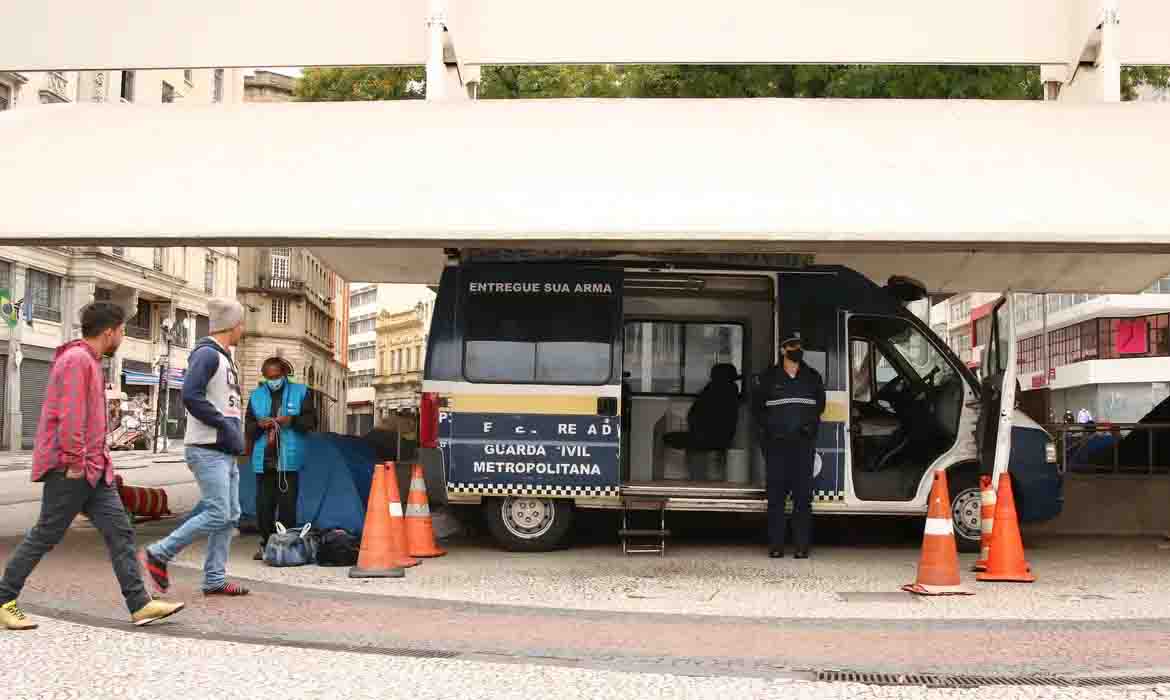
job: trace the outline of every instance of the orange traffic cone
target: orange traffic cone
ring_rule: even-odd
[[[996,494],[992,486],[991,476],[980,476],[981,498],[981,555],[978,561],[972,567],[972,571],[981,572],[986,570],[992,541],[994,521],[996,506]]]
[[[905,591],[921,595],[968,595],[972,594],[961,586],[958,557],[949,506],[950,499],[945,472],[937,471],[934,475],[934,480],[931,492],[922,550],[916,582],[902,587]]]
[[[448,552],[438,546],[435,539],[427,495],[426,485],[421,464],[415,463],[412,468],[411,481],[406,505],[405,520],[408,551],[411,556],[428,558],[443,556]]]
[[[407,536],[402,503],[398,483],[396,464],[389,461],[386,465],[387,475],[387,494],[389,502],[389,510],[391,526],[391,540],[392,548],[391,552],[397,566],[408,568],[416,566],[421,562],[408,554]]]
[[[384,465],[375,465],[357,565],[349,570],[349,578],[400,578],[406,576],[403,568],[395,562],[393,555],[390,511],[388,503],[386,481],[394,479]]]
[[[1010,477],[1006,473],[1000,476],[994,526],[994,535],[986,570],[976,576],[978,581],[1023,582],[1030,583],[1036,581],[1025,558],[1013,496]]]

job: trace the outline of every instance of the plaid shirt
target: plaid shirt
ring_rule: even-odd
[[[41,411],[33,456],[32,481],[41,481],[48,472],[64,470],[71,479],[85,476],[93,487],[101,480],[113,484],[114,470],[106,439],[107,431],[107,410],[104,383],[100,358],[84,340],[76,340],[62,346],[56,351],[50,371],[47,393]]]

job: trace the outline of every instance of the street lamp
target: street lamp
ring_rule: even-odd
[[[163,345],[163,349],[158,358],[159,376],[159,391],[156,407],[156,431],[153,451],[157,453],[161,442],[165,453],[169,445],[169,423],[170,403],[169,380],[171,361],[171,346],[181,337],[189,337],[190,333],[189,329],[192,319],[188,316],[178,325],[173,317],[162,318],[160,340]]]

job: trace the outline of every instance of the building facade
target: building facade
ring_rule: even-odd
[[[207,300],[212,297],[235,297],[239,251],[233,247],[184,246],[141,248],[107,246],[49,247],[0,247],[0,285],[12,301],[20,304],[22,318],[14,325],[0,323],[0,372],[4,377],[0,402],[5,408],[0,420],[0,443],[12,450],[31,447],[47,382],[49,362],[56,347],[80,335],[78,310],[93,300],[111,300],[127,308],[126,340],[117,356],[106,362],[107,390],[112,396],[149,394],[151,404],[168,414],[167,429],[171,437],[183,434],[185,415],[179,395],[188,355],[197,338],[208,333]],[[73,103],[154,103],[233,104],[241,101],[243,92],[242,72],[234,69],[199,69],[189,70],[0,73],[0,109],[67,109]],[[165,381],[168,390],[160,394],[160,368],[171,369]]]
[[[376,324],[377,342],[377,366],[374,380],[375,398],[375,425],[380,425],[393,416],[417,415],[419,407],[426,354],[426,342],[433,310],[433,302],[419,301],[414,308],[395,312],[383,311],[378,315]]]
[[[350,285],[349,302],[348,366],[349,370],[347,433],[358,435],[367,434],[376,425],[375,402],[376,396],[375,379],[378,374],[378,316],[384,311],[390,313],[415,309],[419,303],[433,304],[434,292],[422,285],[356,283]]]
[[[296,83],[296,79],[282,74],[263,70],[256,70],[253,74],[244,76],[244,100],[249,103],[282,102],[293,101]]]
[[[285,247],[250,247],[241,249],[238,290],[239,298],[246,309],[247,336],[236,352],[245,392],[250,393],[261,381],[262,362],[269,357],[280,356],[293,366],[294,380],[305,384],[317,392],[320,431],[344,432],[346,371],[343,339],[348,284],[305,249]]]
[[[1059,422],[1066,410],[1076,414],[1084,408],[1099,422],[1136,422],[1170,394],[1170,278],[1163,278],[1142,294],[1123,295],[1065,294],[1017,294],[1014,311],[1017,339],[1017,365],[1020,407],[1038,422]],[[992,309],[1000,295],[979,293],[954,296],[932,308],[932,326],[972,368],[977,369],[990,330]]]
[[[0,369],[5,375],[3,403],[6,407],[2,421],[3,445],[15,449],[30,449],[45,394],[50,360],[56,347],[80,335],[79,310],[93,300],[108,300],[125,307],[128,317],[125,340],[119,353],[106,362],[106,391],[131,397],[148,393],[151,406],[160,406],[169,417],[168,428],[171,437],[183,434],[185,416],[179,394],[188,356],[198,338],[208,333],[207,301],[213,297],[235,297],[239,250],[229,247],[128,248],[87,246],[83,247],[0,247],[0,285],[12,301],[20,304],[20,318],[14,326],[0,323]],[[159,397],[159,370],[165,364],[172,371],[167,381],[170,390]]]

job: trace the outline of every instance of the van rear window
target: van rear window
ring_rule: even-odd
[[[614,294],[546,292],[542,282],[518,292],[519,287],[504,288],[472,282],[464,306],[464,373],[467,380],[474,382],[602,385],[611,380],[612,355],[615,327]]]

